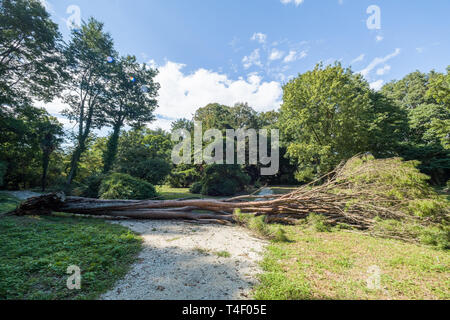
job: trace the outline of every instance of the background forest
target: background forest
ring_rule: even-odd
[[[172,124],[172,130],[183,128],[193,132],[193,121],[202,121],[204,130],[213,128],[225,131],[230,128],[279,129],[281,145],[280,172],[275,176],[261,176],[258,166],[207,166],[173,165],[170,159],[173,145],[170,132],[146,128],[155,118],[153,113],[158,104],[159,84],[153,80],[159,71],[137,61],[133,55],[120,55],[115,49],[113,37],[105,31],[102,23],[92,18],[73,31],[69,43],[64,43],[57,27],[39,1],[4,0],[1,7],[0,36],[0,187],[9,190],[29,189],[60,190],[85,197],[153,198],[158,196],[154,186],[191,187],[191,191],[208,195],[233,195],[249,186],[302,184],[328,172],[341,162],[357,154],[371,153],[378,158],[400,157],[406,160],[417,160],[421,171],[430,177],[430,182],[437,186],[445,186],[450,177],[450,66],[446,73],[413,71],[402,79],[388,83],[379,91],[372,90],[363,77],[338,63],[331,65],[318,64],[314,69],[299,75],[284,85],[282,107],[278,110],[260,114],[244,101],[230,107],[215,103],[200,107],[191,119],[179,119]],[[70,106],[63,114],[77,126],[72,132],[65,131],[62,124],[43,109],[35,107],[36,100],[50,102],[57,96]],[[111,129],[108,137],[95,136],[96,131],[103,128]]]

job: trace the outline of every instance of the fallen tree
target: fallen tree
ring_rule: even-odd
[[[181,219],[209,223],[213,222],[226,224],[236,222],[235,212],[258,216],[265,215],[268,222],[293,222],[298,219],[305,218],[312,213],[324,216],[330,224],[344,223],[360,229],[370,229],[377,219],[390,219],[406,221],[415,221],[425,225],[449,220],[449,203],[440,199],[427,182],[428,177],[420,173],[416,168],[417,163],[405,162],[398,158],[377,160],[370,156],[357,156],[338,166],[334,171],[323,177],[288,194],[263,196],[247,195],[224,200],[184,200],[162,201],[154,200],[142,201],[120,200],[103,200],[74,197],[67,197],[62,193],[54,193],[30,199],[24,202],[11,214],[20,215],[42,215],[54,212],[62,212],[83,215],[132,218],[137,219]]]

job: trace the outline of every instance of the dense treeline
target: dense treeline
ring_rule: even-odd
[[[152,198],[156,196],[154,185],[169,184],[174,187],[191,187],[192,192],[216,195],[230,195],[240,191],[247,185],[282,184],[295,184],[307,182],[329,171],[342,161],[360,153],[370,153],[379,158],[399,156],[407,160],[419,160],[421,170],[430,176],[434,184],[444,185],[450,177],[450,66],[445,73],[431,72],[427,74],[416,71],[399,80],[387,84],[378,92],[373,90],[362,76],[337,64],[329,66],[320,65],[290,81],[283,87],[283,103],[279,111],[260,113],[244,102],[229,106],[212,103],[197,110],[192,119],[182,119],[172,123],[172,130],[185,129],[193,134],[194,121],[202,121],[204,130],[215,128],[221,130],[244,128],[280,130],[280,170],[276,176],[260,176],[260,165],[172,165],[171,154],[174,144],[168,131],[147,129],[146,125],[154,121],[159,84],[153,81],[158,71],[139,62],[131,55],[122,56],[115,50],[112,36],[104,31],[103,24],[92,18],[73,31],[67,44],[63,42],[57,27],[38,0],[2,0],[0,8],[0,186],[7,189],[40,188],[62,189],[86,197]],[[63,114],[77,124],[75,132],[64,132],[62,124],[45,110],[34,107],[37,101],[49,102],[58,97],[69,107]],[[94,131],[106,127],[112,131],[108,137],[96,137]]]

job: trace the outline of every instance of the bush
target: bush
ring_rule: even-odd
[[[83,183],[78,187],[73,190],[73,194],[77,196],[89,198],[99,198],[99,193],[102,182],[107,176],[103,174],[94,174],[83,181]]]
[[[156,158],[142,161],[139,161],[131,166],[122,166],[118,167],[116,171],[122,173],[127,174],[139,179],[144,180],[154,185],[161,185],[170,173],[172,168],[170,163],[162,159]]]
[[[316,231],[320,233],[331,232],[332,228],[324,216],[316,214],[310,214],[307,218],[307,222],[309,226],[313,227]]]
[[[198,170],[195,168],[185,170],[173,172],[167,179],[167,183],[173,188],[186,188],[190,186],[194,183],[200,181],[201,177]]]
[[[201,182],[196,182],[191,186],[190,191],[191,193],[196,194],[200,194],[202,190],[202,186]]]
[[[6,173],[7,167],[7,163],[5,162],[1,162],[0,160],[0,187],[2,187],[4,183],[4,177]]]
[[[99,195],[101,199],[119,199],[140,200],[144,200],[156,198],[158,195],[153,185],[145,181],[138,179],[126,174],[114,173],[103,179],[99,191]]]
[[[239,165],[220,165],[214,164],[209,166],[205,170],[204,175],[201,181],[202,187],[202,194],[212,196],[232,196],[238,192],[243,191],[250,182],[250,177],[242,171]]]

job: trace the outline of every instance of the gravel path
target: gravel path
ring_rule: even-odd
[[[105,300],[210,300],[249,299],[252,287],[257,283],[255,276],[262,271],[258,267],[266,242],[251,236],[248,231],[240,227],[232,227],[217,225],[199,225],[176,221],[142,221],[127,220],[116,222],[142,235],[144,239],[144,247],[139,257],[139,262],[135,264],[125,278],[117,283],[115,288],[101,297]],[[230,257],[219,257],[219,252]]]
[[[42,195],[41,194],[29,191],[4,191],[4,193],[6,193],[21,200],[26,200],[26,199],[38,196]]]

